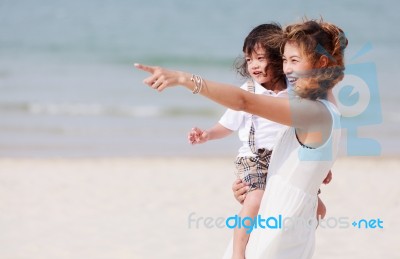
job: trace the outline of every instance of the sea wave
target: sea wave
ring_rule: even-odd
[[[231,56],[222,57],[207,55],[200,56],[176,54],[177,55],[148,55],[144,56],[138,55],[132,55],[126,54],[120,56],[114,54],[105,60],[108,62],[123,65],[131,65],[133,62],[137,62],[147,64],[156,64],[162,66],[185,66],[196,67],[229,68],[233,68],[236,58]]]
[[[155,106],[141,106],[113,104],[85,103],[74,103],[70,102],[60,103],[38,103],[23,102],[19,103],[0,103],[0,113],[23,113],[31,115],[63,116],[108,116],[137,117],[135,118],[144,117],[169,117],[190,116],[211,117],[219,114],[220,112],[210,108],[204,107],[198,107],[190,109],[186,107],[172,106],[165,107]]]

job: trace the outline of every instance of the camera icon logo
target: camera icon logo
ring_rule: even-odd
[[[375,64],[371,62],[364,63],[350,64],[346,66],[345,77],[338,85],[333,88],[333,92],[336,98],[338,107],[342,115],[341,120],[342,129],[346,129],[347,133],[347,144],[346,151],[348,156],[377,156],[381,154],[381,145],[377,140],[370,138],[362,138],[358,135],[358,131],[361,127],[366,126],[374,125],[382,123],[382,113],[378,85],[376,68]],[[370,50],[371,45],[367,44],[363,49],[364,52]],[[360,56],[360,54],[355,56]]]

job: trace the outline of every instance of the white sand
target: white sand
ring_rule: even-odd
[[[118,159],[61,159],[57,160],[0,159],[0,259],[79,258],[131,258],[183,258],[200,259],[221,257],[232,232],[226,228],[217,228],[212,220],[233,215],[241,208],[233,199],[230,187],[234,179],[232,158],[199,159],[189,158],[144,158],[122,158]],[[335,226],[335,217],[347,217],[351,220],[381,218],[384,229],[356,229],[351,224],[347,229],[318,227],[317,235],[317,246],[314,258],[362,258],[366,259],[387,258],[400,258],[399,241],[400,225],[397,221],[400,217],[400,158],[342,158],[335,164],[333,180],[328,186],[322,186],[322,197],[328,209],[327,224]],[[192,213],[193,220],[198,220],[198,229],[194,221],[189,229],[188,217]],[[207,222],[212,228],[207,228],[201,218],[211,217]]]

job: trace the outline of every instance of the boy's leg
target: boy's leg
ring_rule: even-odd
[[[240,218],[248,217],[253,218],[257,215],[263,194],[265,190],[255,189],[257,190],[250,191],[247,195],[242,208],[239,214]],[[234,228],[233,247],[233,259],[245,259],[245,251],[248,240],[250,234],[246,234],[247,229],[242,227],[242,228]]]

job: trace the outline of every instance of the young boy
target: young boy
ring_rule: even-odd
[[[238,131],[239,138],[242,143],[235,162],[238,178],[250,184],[249,188],[241,210],[239,214],[240,217],[254,217],[258,214],[259,207],[265,188],[269,162],[275,141],[279,133],[288,127],[272,121],[244,112],[240,112],[228,109],[216,125],[208,130],[204,130],[197,128],[193,128],[188,135],[188,139],[191,144],[199,144],[204,143],[210,140],[219,139],[228,136],[234,131]],[[269,43],[269,38],[274,35],[282,33],[281,27],[276,24],[263,24],[253,29],[246,38],[243,46],[244,60],[237,67],[239,73],[243,76],[251,79],[246,82],[241,88],[256,94],[270,95],[278,98],[287,96],[286,85],[286,80],[282,70],[282,61],[279,46],[274,46]],[[233,242],[233,258],[244,258],[245,249],[249,235],[244,228],[235,228]]]

